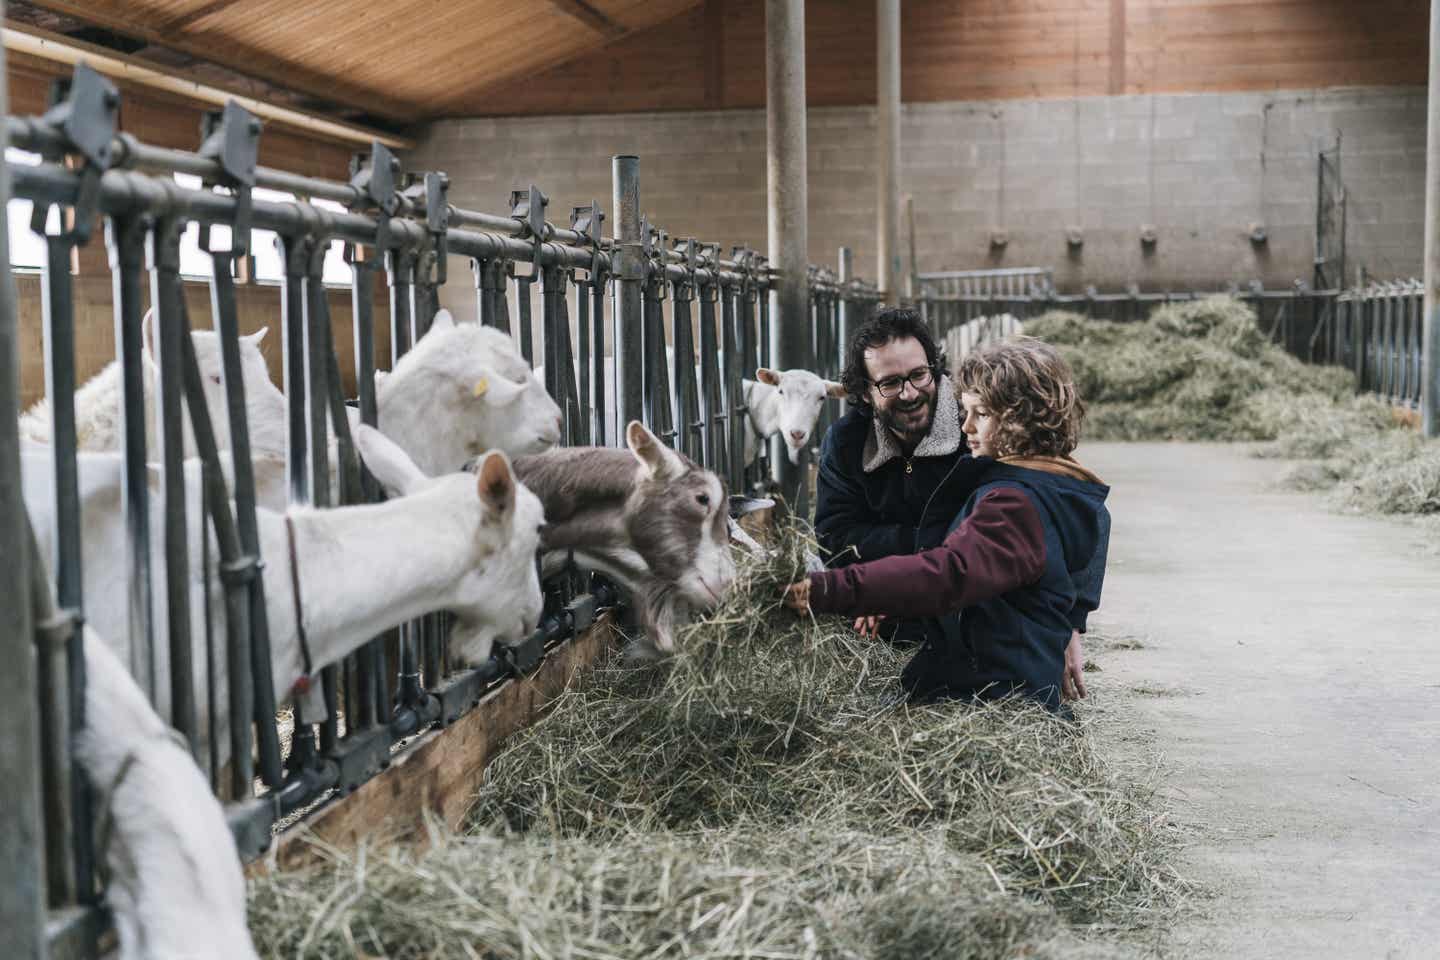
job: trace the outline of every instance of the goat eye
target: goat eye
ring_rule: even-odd
[[[696,496],[696,500],[698,504],[704,507],[708,507],[710,504],[710,497],[706,494],[703,493]]]
[[[778,395],[784,396],[784,392],[783,388],[781,388],[777,390]]]
[[[217,374],[213,374],[208,376],[212,383],[219,384],[221,381],[221,376]]]

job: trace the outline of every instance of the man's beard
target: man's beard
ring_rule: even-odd
[[[915,444],[927,434],[932,425],[938,396],[938,390],[933,390],[901,405],[899,398],[892,400],[884,409],[876,408],[875,414],[882,425],[907,441]]]

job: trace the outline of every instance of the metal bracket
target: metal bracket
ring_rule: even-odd
[[[119,91],[110,81],[82,62],[77,64],[71,79],[57,81],[51,88],[51,105],[43,117],[44,122],[58,127],[73,150],[84,158],[85,164],[80,173],[80,187],[73,205],[73,228],[60,234],[75,245],[87,242],[97,215],[101,175],[112,163],[112,142],[115,138],[120,100]],[[31,230],[43,236],[49,207],[37,203],[32,207]],[[56,161],[60,157],[46,157]]]
[[[432,238],[435,255],[435,286],[446,284],[448,273],[448,253],[447,234],[450,218],[450,206],[448,202],[449,177],[441,172],[427,172],[424,176],[426,216],[426,227]]]
[[[262,127],[260,119],[232,100],[228,102],[222,112],[213,111],[203,114],[201,122],[202,143],[198,151],[199,155],[215,160],[224,174],[219,184],[234,189],[237,203],[232,225],[230,252],[237,257],[246,255],[250,244],[250,227],[253,209],[252,190],[255,182],[258,159],[258,141]],[[212,252],[211,224],[203,224],[200,231],[199,247],[206,252]]]
[[[650,268],[648,272],[655,288],[655,300],[662,301],[668,299],[669,285],[667,281],[665,269],[665,256],[668,245],[668,236],[666,231],[649,224],[648,220],[642,217],[642,247]]]
[[[542,626],[519,644],[503,648],[499,656],[511,675],[518,678],[533,672],[543,658],[545,652],[544,643],[546,632]]]
[[[336,788],[340,795],[346,795],[388,766],[390,761],[390,741],[388,728],[381,726],[372,730],[355,732],[345,737],[329,755],[336,764],[339,772]]]
[[[363,153],[352,156],[350,167],[350,184],[357,192],[357,202],[351,206],[359,208],[374,207],[378,210],[376,242],[377,251],[382,257],[389,246],[389,219],[398,211],[399,199],[395,186],[400,173],[400,162],[380,141],[374,141],[368,158]]]
[[[592,282],[599,282],[603,271],[600,260],[601,250],[601,230],[605,215],[597,201],[592,200],[588,206],[578,206],[572,208],[570,220],[571,229],[581,234],[585,241],[592,251],[592,258],[590,273]]]
[[[520,223],[520,239],[527,239],[531,241],[533,253],[532,266],[527,278],[539,280],[542,267],[542,246],[551,233],[545,218],[545,210],[550,200],[532,183],[527,190],[512,190],[510,196],[511,216]]]
[[[570,602],[565,609],[571,624],[572,634],[577,635],[582,631],[589,628],[594,622],[596,617],[598,604],[594,595],[590,593],[584,593]]]

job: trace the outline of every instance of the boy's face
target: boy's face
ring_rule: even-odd
[[[933,420],[938,383],[931,373],[923,345],[913,337],[903,337],[866,351],[864,355],[866,369],[871,383],[868,398],[881,423],[907,442],[917,442],[929,432]]]
[[[999,418],[983,405],[978,395],[970,392],[962,392],[960,398],[965,416],[962,428],[967,438],[969,448],[973,456],[996,457],[995,440],[998,432]]]

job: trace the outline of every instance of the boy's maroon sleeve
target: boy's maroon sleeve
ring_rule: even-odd
[[[906,617],[933,616],[956,611],[1037,581],[1044,571],[1046,554],[1042,524],[1033,502],[1019,489],[1002,486],[983,495],[965,520],[937,547],[912,555],[891,557],[811,574],[810,606],[814,612]]]

